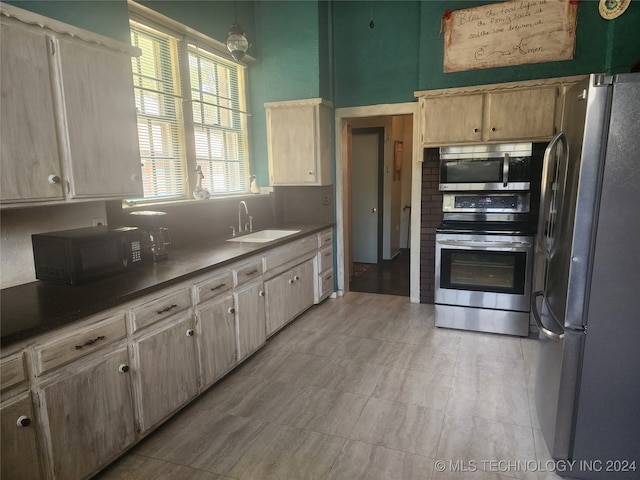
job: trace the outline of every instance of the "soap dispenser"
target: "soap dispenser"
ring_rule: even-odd
[[[250,180],[250,192],[253,194],[258,194],[260,193],[260,189],[257,183],[257,180],[255,175],[251,175]]]

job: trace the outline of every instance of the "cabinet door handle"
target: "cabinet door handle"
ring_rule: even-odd
[[[266,295],[264,291],[260,291],[259,294],[260,297],[265,297]]]
[[[258,269],[254,269],[250,271],[245,274],[246,276],[250,276],[255,274],[258,273]]]
[[[195,331],[191,329],[187,329],[186,334],[186,336],[190,336],[188,337],[194,336]]]
[[[331,256],[331,252],[328,252],[323,255],[326,257],[327,257]]]
[[[24,415],[21,415],[17,420],[17,425],[20,427],[26,427],[30,425],[31,421],[32,420],[28,417]]]
[[[294,276],[294,281],[296,281],[300,280],[300,277],[297,275]]]
[[[289,284],[293,284],[295,280],[293,279],[289,279],[288,282]]]
[[[51,184],[56,184],[60,183],[61,179],[58,175],[52,174],[51,173],[48,177],[48,183]]]
[[[214,287],[211,287],[210,290],[213,291],[217,290],[224,287],[225,285],[226,287],[226,283],[222,283]]]
[[[129,366],[125,364],[121,364],[118,368],[118,371],[121,373],[126,373],[128,372],[130,368]]]
[[[474,128],[473,131],[474,133],[478,133],[479,131],[479,129],[478,128]]]
[[[231,307],[229,308],[228,309],[228,313],[231,314],[235,314],[236,311],[235,308]]]
[[[173,304],[163,309],[157,311],[157,314],[162,314],[167,312],[173,309],[173,308],[177,308],[178,306],[177,304]]]
[[[99,336],[94,339],[87,340],[84,344],[78,345],[77,344],[74,349],[79,350],[86,346],[90,346],[97,342],[106,338],[105,336]]]

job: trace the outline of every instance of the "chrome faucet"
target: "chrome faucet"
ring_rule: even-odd
[[[242,218],[242,208],[244,205],[244,211],[246,215],[249,215],[248,208],[245,202],[246,201],[240,201],[238,207],[238,233],[240,233],[249,229],[249,223],[246,224],[243,229]]]

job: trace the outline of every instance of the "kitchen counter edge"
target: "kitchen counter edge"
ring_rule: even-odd
[[[63,285],[41,281],[37,281],[0,290],[0,328],[1,334],[0,345],[3,349],[27,342],[34,337],[126,303],[172,285],[223,267],[312,234],[335,227],[334,223],[324,224],[294,224],[278,225],[271,228],[300,230],[299,232],[280,239],[264,243],[230,242],[225,239],[204,240],[172,250],[167,261],[143,265],[132,271],[82,285]]]

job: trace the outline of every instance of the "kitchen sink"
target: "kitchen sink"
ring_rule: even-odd
[[[300,232],[300,230],[285,230],[268,229],[236,237],[229,239],[226,241],[235,242],[264,243],[272,241],[292,235],[296,233]]]

